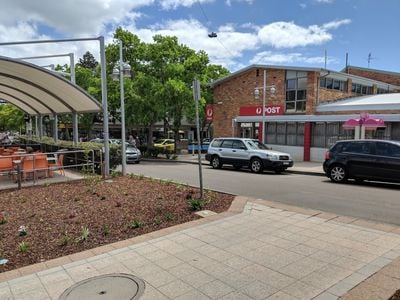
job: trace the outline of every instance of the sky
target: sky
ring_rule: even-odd
[[[222,65],[233,72],[253,64],[316,67],[324,67],[326,61],[328,69],[339,71],[345,67],[347,52],[349,65],[398,72],[400,72],[400,61],[399,57],[400,39],[399,33],[400,27],[400,0],[200,0],[65,0],[61,1],[49,0],[0,0],[0,42],[10,42],[47,39],[63,39],[104,36],[107,43],[111,43],[113,34],[118,25],[130,31],[146,42],[150,42],[155,34],[170,35],[177,36],[180,42],[196,50],[203,50],[208,53],[211,63]],[[98,58],[99,47],[97,42],[79,42],[75,43],[57,43],[34,45],[0,46],[0,55],[14,57],[38,56],[74,53],[77,61],[86,51],[90,51]],[[40,65],[68,63],[67,57],[29,61]],[[217,38],[208,38],[209,32],[217,32]]]

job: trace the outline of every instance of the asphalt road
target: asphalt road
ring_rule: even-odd
[[[350,182],[346,184],[335,184],[330,182],[328,178],[321,176],[315,176],[287,173],[279,175],[268,172],[261,174],[254,174],[246,170],[235,171],[231,169],[214,170],[209,166],[203,166],[203,187],[237,195],[249,196],[323,211],[348,216],[373,220],[378,222],[389,223],[400,225],[400,185],[370,182],[362,184],[358,184]],[[192,185],[199,186],[199,176],[198,165],[179,163],[162,163],[142,161],[139,165],[128,165],[127,171],[133,173],[157,178],[168,179]]]

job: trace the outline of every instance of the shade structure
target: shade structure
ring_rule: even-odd
[[[348,129],[353,129],[357,127],[358,126],[362,126],[366,128],[367,129],[375,129],[379,127],[386,127],[383,119],[366,117],[368,118],[359,118],[355,119],[353,118],[349,119],[343,124],[343,128]]]
[[[8,57],[0,56],[0,99],[13,104],[30,115],[44,115],[70,113],[78,113],[101,112],[101,104],[81,88],[62,77],[48,70],[30,63],[14,59]]]

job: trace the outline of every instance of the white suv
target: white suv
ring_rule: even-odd
[[[290,154],[270,150],[263,144],[255,140],[244,138],[215,138],[210,144],[206,156],[206,160],[208,160],[213,168],[221,168],[225,164],[232,165],[235,169],[239,169],[242,167],[249,167],[252,172],[260,173],[265,169],[273,170],[277,173],[281,173],[288,168],[293,166],[293,161]]]

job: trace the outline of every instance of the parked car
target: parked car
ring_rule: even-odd
[[[137,148],[133,146],[128,145],[127,144],[125,154],[126,152],[126,162],[129,163],[135,163],[139,164],[141,159],[141,151]]]
[[[324,171],[331,181],[340,183],[344,182],[348,179],[355,179],[356,181],[371,180],[396,182],[400,182],[400,142],[381,140],[347,140],[337,142],[327,151],[323,167]]]
[[[161,140],[156,140],[154,143],[154,148],[159,149],[157,150],[164,151],[168,150],[172,152],[173,152],[175,147],[175,143],[173,139],[159,139]]]
[[[260,173],[266,169],[275,171],[276,173],[280,173],[288,168],[293,166],[293,161],[290,154],[276,151],[268,150],[264,144],[265,149],[260,149],[260,146],[255,144],[252,139],[242,138],[214,138],[211,143],[206,154],[206,158],[210,163],[213,168],[220,168],[225,164],[232,165],[235,169],[239,169],[243,167],[249,167],[252,172]]]

